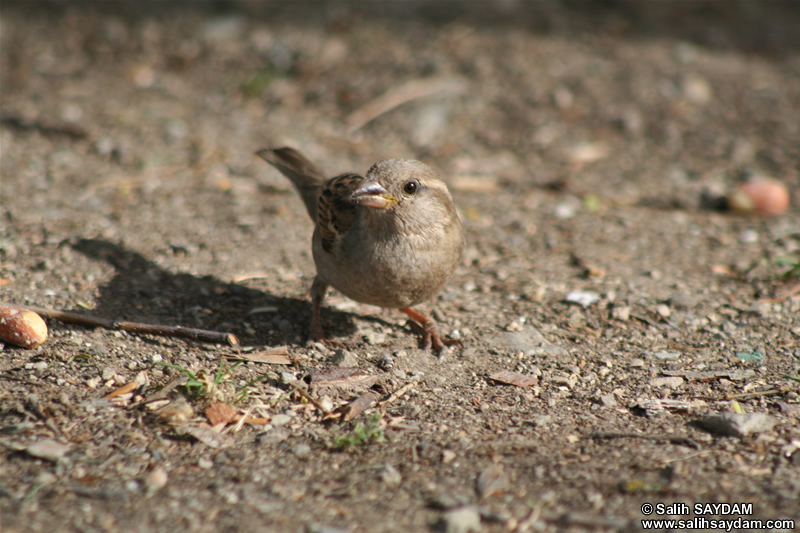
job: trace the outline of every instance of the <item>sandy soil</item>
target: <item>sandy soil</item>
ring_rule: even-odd
[[[241,348],[48,321],[50,338],[34,351],[6,345],[0,353],[0,525],[4,531],[536,531],[641,530],[647,504],[752,503],[752,514],[721,508],[703,518],[800,519],[800,277],[785,275],[800,259],[800,9],[787,2],[720,2],[380,3],[295,3],[288,7],[246,1],[196,4],[4,2],[1,13],[0,300],[122,320],[232,332]],[[364,306],[332,293],[322,314],[325,327],[347,350],[336,352],[308,343],[311,224],[289,183],[253,154],[259,148],[287,144],[300,148],[331,172],[364,171],[379,158],[410,157],[435,165],[448,179],[467,231],[467,255],[446,290],[429,305],[446,333],[463,340],[442,362],[418,347],[419,337],[399,312]],[[793,198],[789,211],[775,218],[748,217],[718,209],[720,198],[751,174],[771,176],[785,183]],[[738,412],[755,418],[756,426],[727,437],[713,416]],[[369,391],[374,401],[350,422],[336,410]],[[253,422],[240,423],[205,410],[218,403]],[[132,391],[110,400],[106,396],[133,381]],[[683,520],[696,517],[675,507],[665,512]],[[572,302],[583,291],[588,305]]]

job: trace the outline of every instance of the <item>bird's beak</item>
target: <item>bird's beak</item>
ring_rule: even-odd
[[[352,193],[351,197],[351,201],[361,206],[379,209],[385,209],[397,201],[389,192],[374,179],[367,179],[359,188]]]

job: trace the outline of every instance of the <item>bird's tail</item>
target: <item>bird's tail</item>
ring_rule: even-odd
[[[321,169],[296,150],[288,147],[268,148],[259,150],[256,154],[272,165],[291,181],[300,195],[312,220],[317,221],[317,203],[321,187],[327,180]]]

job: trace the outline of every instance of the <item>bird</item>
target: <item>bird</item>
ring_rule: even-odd
[[[327,339],[320,320],[322,303],[330,286],[356,302],[402,311],[422,328],[422,348],[434,350],[440,359],[450,346],[461,342],[441,336],[434,320],[412,308],[438,295],[461,262],[465,243],[463,229],[451,194],[439,172],[419,161],[399,158],[380,161],[371,166],[364,176],[347,172],[328,179],[322,170],[297,150],[290,147],[261,149],[255,153],[290,180],[298,192],[315,227],[312,239],[312,250],[317,272],[310,289],[312,303],[311,338],[331,347],[340,345]]]

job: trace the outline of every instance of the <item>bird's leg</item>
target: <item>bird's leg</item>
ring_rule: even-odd
[[[455,345],[461,345],[460,341],[451,339],[443,338],[440,334],[433,319],[429,318],[409,307],[400,309],[423,328],[423,349],[427,349],[432,347],[437,356],[441,359],[446,351],[446,346]]]
[[[315,277],[311,287],[312,309],[311,338],[314,342],[320,342],[330,348],[339,348],[343,346],[339,343],[327,339],[321,323],[321,307],[329,286],[318,277]]]

